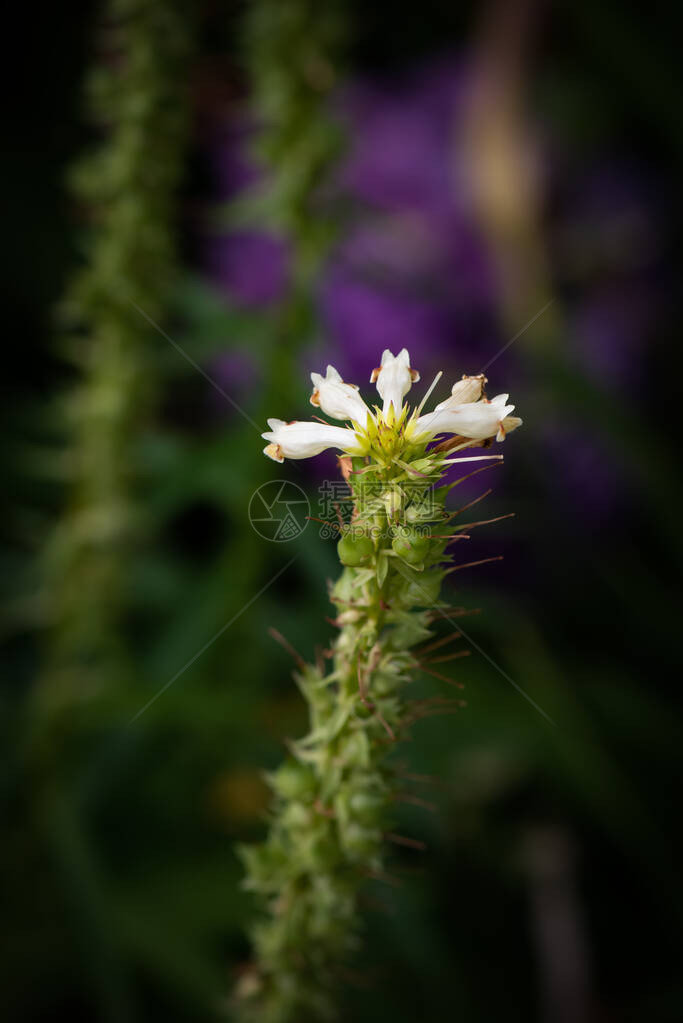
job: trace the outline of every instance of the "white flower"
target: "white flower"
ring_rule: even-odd
[[[508,416],[514,409],[515,405],[506,405],[509,394],[500,394],[492,399],[454,404],[450,398],[434,411],[418,418],[413,436],[415,439],[427,436],[431,438],[443,433],[454,434],[476,440],[483,440],[493,437],[502,441],[506,434],[521,424],[521,420]]]
[[[410,367],[410,358],[408,352],[404,347],[395,358],[389,349],[383,351],[381,362],[381,366],[374,369],[370,378],[370,383],[376,383],[377,389],[384,402],[383,413],[385,420],[388,415],[390,405],[393,405],[396,417],[401,411],[404,397],[410,389],[412,384],[420,379],[418,372]]]
[[[313,392],[310,399],[312,405],[318,407],[327,415],[332,418],[342,420],[356,420],[362,427],[366,425],[369,409],[358,392],[358,386],[345,383],[336,369],[328,364],[326,378],[315,372],[310,374],[313,385]]]
[[[484,386],[487,380],[483,373],[476,376],[471,376],[463,375],[462,379],[453,385],[452,390],[451,397],[442,402],[435,407],[436,411],[453,407],[454,405],[479,401],[482,395]]]
[[[296,421],[288,423],[278,419],[268,419],[270,431],[264,432],[261,436],[269,442],[264,449],[264,454],[278,462],[283,462],[285,458],[302,459],[316,455],[329,448],[336,448],[348,454],[364,454],[365,447],[353,430],[310,421]]]
[[[384,467],[393,459],[402,465],[399,457],[406,449],[425,445],[439,435],[448,434],[465,439],[462,446],[495,438],[500,442],[523,422],[511,414],[516,406],[507,404],[509,394],[499,394],[490,401],[484,397],[485,375],[465,376],[453,385],[450,397],[436,406],[432,412],[419,417],[420,406],[409,420],[400,417],[404,397],[419,374],[411,368],[408,351],[403,348],[396,357],[388,349],[382,353],[381,366],[374,370],[371,378],[384,402],[382,421],[378,422],[360,395],[355,385],[345,383],[334,366],[328,366],[325,377],[312,372],[313,392],[309,401],[329,416],[350,423],[344,427],[321,422],[268,419],[269,430],[261,435],[268,442],[263,453],[277,462],[314,456],[331,447],[348,457],[339,460],[345,479],[351,471],[350,456],[372,455]]]

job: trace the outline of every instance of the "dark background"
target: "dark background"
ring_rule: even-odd
[[[495,488],[479,518],[515,511],[516,517],[474,533],[468,555],[506,557],[458,578],[457,599],[483,612],[469,621],[474,653],[458,670],[469,706],[460,715],[423,722],[400,755],[411,771],[434,778],[410,790],[437,808],[401,807],[398,830],[428,842],[428,852],[393,851],[390,860],[401,887],[368,889],[365,947],[343,983],[344,1019],[438,1020],[675,1021],[683,1017],[680,965],[683,895],[679,871],[680,709],[679,334],[680,179],[683,143],[677,25],[670,9],[552,4],[449,5],[434,3],[345,5],[347,42],[329,113],[344,139],[329,174],[335,238],[307,291],[316,319],[291,344],[288,374],[273,381],[272,320],[292,289],[269,227],[220,227],[219,204],[240,194],[241,127],[249,98],[239,5],[201,4],[190,71],[191,123],[176,230],[182,265],[164,323],[174,338],[253,418],[306,416],[309,372],[330,360],[363,387],[382,349],[407,343],[425,389],[439,367],[448,382],[487,363],[549,302],[553,302],[488,369],[491,394],[509,389],[525,424],[505,445],[506,467],[479,478]],[[286,653],[266,636],[273,624],[307,657],[329,637],[324,579],[335,574],[335,549],[310,528],[291,544],[271,545],[254,534],[246,513],[251,493],[268,479],[289,477],[310,491],[336,471],[331,455],[312,467],[267,464],[256,431],[154,330],[146,353],[157,401],[131,446],[143,531],[125,566],[125,599],[113,642],[127,651],[114,685],[102,687],[97,663],[82,664],[87,690],[36,753],[37,700],[51,643],[44,599],[46,554],[68,506],[69,482],[58,454],[69,446],[59,398],[80,382],[62,352],[54,310],[86,248],[82,212],[65,187],[66,170],[94,137],[81,98],[85,69],[97,61],[95,4],[21,11],[5,45],[21,57],[5,84],[11,114],[5,125],[4,488],[8,506],[2,552],[6,610],[3,714],[4,912],[5,1019],[208,1020],[218,1014],[249,948],[242,933],[252,911],[232,844],[261,836],[267,795],[260,773],[282,757],[284,737],[302,732],[305,721]],[[239,616],[136,721],[129,720],[239,612]]]

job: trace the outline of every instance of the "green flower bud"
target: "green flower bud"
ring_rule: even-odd
[[[365,536],[355,536],[350,532],[342,536],[338,543],[337,548],[339,559],[345,565],[352,567],[359,567],[368,564],[372,559],[374,552],[374,545],[371,539]]]
[[[373,678],[373,693],[379,696],[386,696],[394,692],[397,688],[399,684],[399,676],[389,671],[378,671]],[[396,629],[393,629],[392,634],[396,632]]]
[[[281,819],[285,827],[292,831],[304,829],[309,826],[313,811],[310,803],[306,804],[299,802],[289,801],[282,812]]]
[[[384,505],[387,516],[390,520],[395,518],[402,507],[403,503],[403,498],[398,488],[395,487],[382,493],[380,500]]]
[[[361,728],[343,736],[340,742],[340,756],[349,768],[358,769],[365,769],[369,766],[371,755],[370,744],[365,729]]]
[[[283,798],[292,800],[312,798],[316,790],[316,777],[312,768],[290,757],[280,766],[276,772],[268,777],[275,792]]]
[[[402,527],[392,541],[392,547],[395,553],[410,565],[417,565],[422,564],[429,549],[430,538],[419,531],[408,527]]]
[[[414,504],[407,507],[405,511],[405,518],[407,522],[413,523],[422,521],[424,518],[429,517],[429,513],[423,510],[420,505]]]

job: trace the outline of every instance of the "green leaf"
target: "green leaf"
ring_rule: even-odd
[[[377,583],[380,588],[383,586],[388,572],[388,559],[384,551],[380,551],[377,561],[376,572]]]

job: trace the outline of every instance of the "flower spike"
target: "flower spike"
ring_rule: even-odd
[[[454,383],[449,397],[423,416],[440,374],[416,408],[403,401],[417,375],[404,348],[396,357],[387,349],[372,377],[384,405],[371,412],[353,384],[345,383],[332,365],[324,376],[313,372],[311,404],[344,425],[269,419],[265,453],[276,461],[305,458],[330,448],[338,451],[338,463],[352,507],[348,516],[333,502],[337,518],[308,516],[322,525],[321,536],[333,537],[343,570],[328,592],[336,614],[326,619],[338,632],[327,650],[308,664],[275,629],[270,633],[296,660],[296,683],[309,705],[310,731],[296,742],[288,742],[289,758],[267,778],[273,794],[269,833],[262,845],[242,847],[247,886],[258,895],[263,911],[253,932],[254,962],[237,987],[238,1023],[298,1023],[305,1019],[336,1019],[337,997],[332,984],[342,965],[343,951],[356,944],[360,880],[369,875],[387,880],[385,839],[421,849],[422,841],[396,835],[392,828],[393,804],[400,800],[432,809],[432,803],[402,792],[398,776],[385,757],[421,717],[459,712],[465,701],[439,696],[411,700],[409,682],[417,671],[435,683],[462,687],[462,682],[443,672],[470,652],[445,648],[461,632],[453,620],[478,611],[449,606],[441,585],[448,575],[498,559],[460,560],[460,550],[473,529],[508,517],[462,522],[457,517],[486,497],[486,493],[453,511],[445,506],[450,490],[483,469],[479,468],[445,484],[451,465],[480,461],[486,469],[503,461],[503,455],[480,452],[452,457],[463,448],[490,447],[521,424],[505,392],[487,400],[484,375],[466,376]],[[437,621],[446,626],[446,636],[436,634]]]

